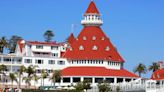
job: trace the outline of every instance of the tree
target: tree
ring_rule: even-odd
[[[12,83],[12,89],[13,87],[13,83],[14,81],[17,82],[17,78],[14,73],[10,73],[9,76],[10,79]]]
[[[0,40],[0,53],[3,53],[5,47],[6,49],[8,47],[8,43],[6,37],[3,36]]]
[[[47,70],[46,72],[45,69],[42,69],[41,73],[41,77],[43,81],[43,87],[44,85],[44,78],[45,80],[48,76]]]
[[[99,82],[97,86],[98,86],[99,92],[112,92],[112,90],[108,82],[104,81],[100,82]]]
[[[79,82],[74,86],[77,92],[83,92],[85,89],[86,91],[85,92],[87,92],[88,89],[91,89],[91,84],[90,80],[84,80],[83,82]]]
[[[61,78],[61,71],[59,70],[53,70],[52,77],[51,75],[50,79],[53,83],[55,88],[55,84],[57,80],[58,82]]]
[[[6,69],[7,71],[7,66],[2,64],[1,66],[0,64],[0,72],[2,75],[2,82],[3,84],[5,80],[4,79]]]
[[[23,77],[23,79],[28,86],[28,88],[31,84],[31,80],[32,80],[35,73],[36,73],[36,68],[39,66],[35,66],[31,65],[29,66],[28,66],[26,70],[27,76],[25,77]]]
[[[22,64],[19,68],[18,72],[19,80],[19,88],[21,88],[21,81],[23,73],[26,72],[26,67],[23,65]]]
[[[16,48],[17,42],[23,38],[16,35],[14,35],[10,38],[9,43],[9,53],[14,53]]]
[[[151,64],[148,68],[149,71],[153,71],[153,72],[159,69],[160,67],[158,63],[154,62],[153,61],[152,66]]]
[[[134,73],[138,72],[140,78],[141,76],[141,74],[145,74],[147,70],[146,66],[144,64],[140,63],[139,66],[138,64],[134,70]]]
[[[41,78],[37,76],[36,73],[33,75],[34,85],[36,89],[36,83],[38,83],[38,80]]]
[[[29,88],[31,84],[32,77],[30,76],[31,77],[25,76],[27,77],[23,77],[24,82],[25,81],[27,89],[28,88]]]
[[[87,92],[88,89],[91,89],[91,84],[90,80],[84,80],[83,82],[83,86],[86,91]]]
[[[54,34],[52,30],[47,30],[44,34],[45,42],[50,42],[54,36]]]

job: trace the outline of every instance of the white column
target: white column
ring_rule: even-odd
[[[60,84],[63,85],[63,76],[60,81]]]
[[[70,77],[70,83],[73,83],[73,77]]]
[[[80,81],[84,81],[84,77],[80,77]]]
[[[114,84],[118,83],[117,82],[117,78],[115,76],[114,80]]]
[[[124,77],[123,79],[123,83],[125,83],[126,82]]]
[[[95,83],[95,77],[92,77],[92,85],[96,84]]]

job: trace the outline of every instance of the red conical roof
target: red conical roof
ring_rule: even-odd
[[[70,44],[72,44],[75,39],[74,35],[73,34],[72,32],[71,35],[69,37],[67,42]]]
[[[91,2],[89,5],[89,6],[86,11],[85,14],[88,13],[94,13],[99,14],[99,12],[97,8],[96,7],[95,3],[92,1]]]
[[[85,26],[81,32],[78,36],[76,40],[71,44],[70,45],[71,47],[72,48],[67,50],[63,57],[70,59],[77,60],[106,60],[122,62],[124,61],[110,41],[103,32],[100,27],[90,26]],[[81,45],[84,48],[82,48],[83,50],[80,49]]]

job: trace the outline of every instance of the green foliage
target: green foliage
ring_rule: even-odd
[[[4,48],[8,48],[8,42],[6,38],[6,37],[3,36],[0,40],[0,53],[3,53]]]
[[[118,92],[120,92],[120,87],[118,86],[117,85],[116,90]]]
[[[146,66],[143,64],[141,63],[135,67],[134,72],[134,73],[138,72],[139,76],[140,78],[142,73],[145,74],[147,70]]]
[[[10,72],[9,77],[12,82],[12,86],[13,88],[13,83],[14,81],[17,82],[17,78],[14,73],[11,73]]]
[[[53,70],[52,77],[51,75],[50,79],[54,84],[55,87],[55,82],[60,80],[61,78],[61,71],[59,70]]]
[[[54,36],[54,34],[52,30],[47,30],[44,34],[45,42],[50,42]]]
[[[99,82],[98,85],[99,92],[112,92],[112,90],[109,84],[110,83],[105,82],[107,81],[101,81],[103,82]]]
[[[159,69],[160,67],[158,63],[157,62],[153,62],[152,65],[151,64],[148,68],[149,71],[153,71],[153,72]]]
[[[88,91],[87,90],[92,88],[91,85],[91,84],[90,80],[84,80],[83,82],[79,82],[74,86],[76,91],[79,92],[83,92],[84,90]]]
[[[9,45],[8,43],[9,47],[9,51],[10,53],[14,53],[16,48],[17,42],[22,39],[22,37],[15,35],[13,35],[9,40]]]

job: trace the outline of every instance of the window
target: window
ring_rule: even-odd
[[[83,40],[86,40],[87,39],[86,36],[83,36]]]
[[[96,40],[96,36],[94,36],[93,35],[92,40]]]
[[[66,83],[70,83],[70,78],[63,78],[63,82]]]
[[[58,53],[53,53],[52,56],[54,57],[58,57]]]
[[[84,48],[81,44],[79,47],[79,50],[84,50]]]
[[[55,64],[55,60],[48,60],[48,64]]]
[[[51,46],[51,50],[58,50],[58,46]]]
[[[43,45],[36,45],[36,49],[43,49]]]
[[[103,82],[103,78],[95,78],[95,83],[98,83]]]
[[[58,61],[58,64],[61,65],[65,65],[65,61]]]
[[[32,63],[32,59],[26,59],[25,58],[24,63]]]
[[[39,59],[36,59],[35,62],[37,64],[43,64],[43,60]]]
[[[107,51],[111,50],[110,49],[110,47],[108,46],[104,49]]]
[[[102,36],[101,40],[105,40],[104,36],[103,38]]]
[[[95,44],[92,49],[93,50],[97,50],[98,48]]]
[[[74,83],[79,82],[80,82],[80,77],[78,78],[73,78],[73,82],[76,82]]]

